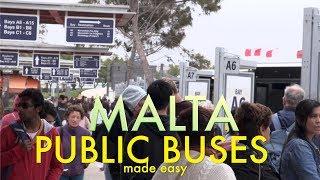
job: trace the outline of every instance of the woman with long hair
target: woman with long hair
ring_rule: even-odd
[[[290,133],[284,147],[281,160],[281,165],[280,169],[281,179],[299,180],[303,179],[304,180],[320,180],[320,153],[318,148],[313,141],[316,135],[320,135],[320,102],[313,100],[307,99],[300,102],[296,108],[295,114],[296,118],[295,123],[295,127]]]

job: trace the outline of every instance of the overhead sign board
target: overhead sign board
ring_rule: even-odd
[[[0,66],[18,66],[18,52],[0,52]]]
[[[67,16],[65,25],[66,27],[66,41],[72,43],[78,43],[99,44],[113,44],[114,40],[115,19],[95,18],[88,18],[72,17],[68,17]]]
[[[74,79],[73,74],[68,75],[70,76],[64,77],[59,78],[64,81],[74,81]]]
[[[84,55],[74,55],[74,68],[78,68],[95,69],[99,69],[100,67],[100,56]]]
[[[223,69],[225,73],[233,74],[237,74],[240,73],[240,59],[238,58],[229,58],[225,57],[223,63]]]
[[[87,85],[94,84],[94,81],[85,81],[81,83],[85,84],[89,84]]]
[[[35,41],[37,40],[38,26],[38,19],[39,19],[37,15],[18,15],[0,14],[0,39],[13,40],[22,40]]]
[[[49,80],[47,81],[52,80],[52,78],[51,73],[41,73],[41,80]]]
[[[98,76],[97,70],[80,69],[80,74],[79,72],[81,78],[82,77],[86,77],[93,78],[97,78]]]
[[[81,83],[82,82],[89,81],[90,82],[95,81],[95,78],[80,78]]]
[[[22,75],[27,76],[40,76],[41,74],[41,70],[40,68],[36,68],[29,66],[23,66],[23,70]]]
[[[253,102],[254,90],[254,74],[248,73],[244,74],[240,74],[236,75],[226,74],[226,82],[225,86],[226,92],[226,100],[228,105],[230,105],[230,110],[235,109],[239,107],[243,102]]]
[[[71,81],[66,81],[66,83],[71,84],[76,84],[76,81],[74,79]]]
[[[35,53],[33,56],[33,67],[41,67],[58,68],[59,66],[59,54],[39,54]]]
[[[56,69],[51,69],[51,75],[57,77],[68,77],[69,75],[69,68],[54,68]]]

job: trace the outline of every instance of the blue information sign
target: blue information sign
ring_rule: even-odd
[[[80,78],[80,81],[83,82],[87,81],[91,82],[95,81],[95,78]]]
[[[76,84],[76,80],[74,79],[71,81],[66,81],[66,83],[71,84]]]
[[[61,77],[60,79],[64,81],[73,81],[74,79],[73,74],[71,74],[67,77]]]
[[[75,55],[74,58],[74,68],[78,68],[95,69],[99,69],[100,67],[100,56],[92,56],[88,55],[90,56],[79,55]]]
[[[41,80],[52,80],[51,73],[41,73]]]
[[[16,15],[0,14],[0,37],[1,39],[14,40],[25,40],[34,41],[37,39],[38,23],[38,16],[36,15]]]
[[[40,76],[41,74],[41,70],[40,68],[36,68],[29,66],[23,66],[23,70],[22,75],[27,76]]]
[[[66,22],[66,42],[79,43],[104,44],[111,44],[113,43],[114,35],[114,23],[115,23],[114,19],[89,18],[83,18],[67,17]]]
[[[57,77],[63,77],[67,76],[68,78],[69,74],[69,68],[57,68],[55,69],[51,69],[51,75]]]
[[[84,69],[80,69],[80,73],[79,73],[81,78],[82,77],[97,78],[98,77],[97,70],[92,70]]]
[[[57,54],[34,54],[33,59],[33,67],[45,67],[58,68],[59,66],[59,55]]]
[[[90,85],[95,83],[94,82],[94,81],[85,81],[81,83],[86,84]]]
[[[18,53],[12,52],[0,52],[0,66],[18,66]]]

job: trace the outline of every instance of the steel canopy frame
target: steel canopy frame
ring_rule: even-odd
[[[38,43],[31,43],[25,42],[21,43],[7,42],[9,41],[0,40],[0,50],[3,51],[16,51],[45,52],[58,52],[68,54],[80,54],[78,55],[85,54],[108,56],[112,55],[111,51],[110,53],[106,48],[86,48],[71,46],[65,46],[53,45]]]
[[[72,16],[95,17],[111,17],[116,16],[116,26],[123,26],[130,21],[135,13],[133,12],[128,12],[130,6],[124,5],[103,5],[81,4],[72,4],[60,3],[40,2],[20,1],[4,0],[0,0],[1,13],[11,13],[34,14],[40,11],[40,19],[40,23],[57,24],[64,23],[64,19],[67,12]],[[41,19],[45,17],[49,17],[53,17],[47,22],[43,22]]]
[[[301,72],[301,85],[305,91],[305,98],[314,99],[320,101],[320,16],[319,9],[315,8],[304,8],[303,31],[303,56]]]

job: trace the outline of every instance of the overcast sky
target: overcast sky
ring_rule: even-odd
[[[297,62],[301,60],[296,59],[296,51],[302,49],[303,15],[303,9],[307,7],[313,7],[320,8],[320,0],[222,0],[220,11],[209,16],[195,14],[192,27],[187,28],[187,36],[181,45],[194,50],[203,54],[213,62],[214,60],[214,53],[215,47],[224,47],[228,52],[240,55],[243,59],[254,60],[261,62],[273,61],[274,62]],[[47,39],[48,43],[63,44],[65,35],[63,27],[57,28],[50,27]],[[167,62],[163,56],[166,55],[170,56],[177,62],[184,58],[174,51],[164,51],[150,58],[153,60],[161,59],[153,63]],[[244,56],[244,52],[246,48],[263,48],[262,57],[253,57],[249,58]],[[59,2],[70,3],[76,3],[78,0],[42,0],[45,1],[59,3]],[[269,59],[265,58],[265,51],[274,49],[273,57]],[[114,52],[124,55],[121,51],[112,51]],[[61,34],[59,39],[55,34]],[[31,0],[34,1],[43,1],[41,0]]]

